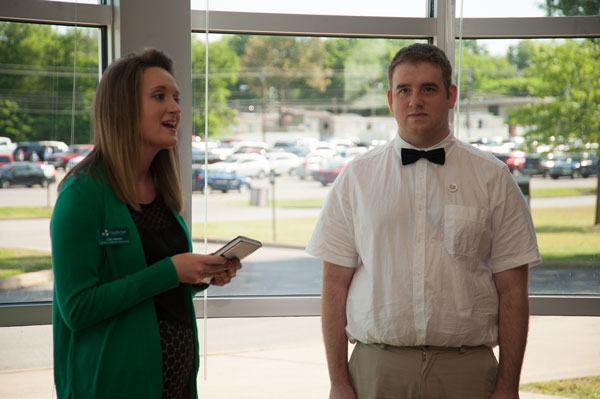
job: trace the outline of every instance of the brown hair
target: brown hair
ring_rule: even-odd
[[[161,67],[173,76],[173,62],[164,52],[149,48],[138,54],[132,54],[114,61],[105,71],[98,86],[93,104],[94,136],[94,148],[85,159],[75,166],[64,178],[59,187],[64,183],[69,176],[89,172],[93,174],[97,165],[103,161],[108,180],[117,197],[123,202],[136,210],[140,210],[136,192],[134,167],[139,149],[143,144],[139,124],[139,118],[141,114],[141,91],[143,72],[150,67]],[[160,150],[151,163],[150,170],[159,193],[164,199],[168,207],[183,213],[183,197],[177,147]]]
[[[449,93],[449,89],[452,83],[452,67],[444,52],[434,45],[422,43],[415,43],[399,50],[393,58],[388,69],[388,78],[390,90],[392,88],[392,78],[395,67],[401,63],[415,63],[426,62],[440,67],[442,72],[442,79],[447,93]]]

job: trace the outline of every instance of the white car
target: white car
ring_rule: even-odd
[[[301,159],[295,154],[288,152],[271,152],[266,154],[267,159],[271,170],[275,172],[276,175],[287,174],[291,174],[291,172],[301,164]]]
[[[223,161],[208,165],[208,170],[219,172],[234,173],[240,176],[263,178],[270,173],[270,169],[268,161],[264,156],[258,154],[254,154],[236,154],[232,155]]]

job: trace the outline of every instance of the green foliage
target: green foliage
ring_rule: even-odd
[[[548,16],[556,15],[561,16],[591,16],[600,15],[600,0],[546,0],[545,4],[542,8],[546,9]]]
[[[75,89],[74,143],[89,143],[91,138],[90,115],[92,100],[98,80],[98,34],[97,29],[86,28],[54,27],[48,25],[8,22],[0,22],[0,52],[2,56],[0,78],[0,136],[9,136],[15,141],[40,140],[58,140],[71,143],[71,118],[73,99],[74,50],[77,46],[77,60]]]
[[[510,63],[507,58],[487,55],[487,52],[480,51],[474,52],[471,48],[463,48],[461,70],[461,99],[480,94],[489,98],[491,96],[509,95],[514,96],[523,94],[522,81],[514,79],[516,75],[514,67]]]
[[[280,108],[287,105],[289,99],[294,98],[293,89],[300,87],[308,87],[322,93],[329,86],[332,73],[331,69],[323,67],[326,57],[324,44],[321,39],[314,37],[265,36],[253,36],[247,41],[242,61],[245,77],[244,82],[250,93],[259,98],[263,106],[272,101],[278,102]]]
[[[235,112],[227,106],[227,101],[231,94],[232,87],[237,83],[240,66],[239,57],[230,45],[230,40],[222,40],[209,43],[208,88],[208,132],[210,136],[219,135],[228,133],[230,127],[234,122]],[[192,101],[193,113],[193,134],[203,136],[205,127],[205,68],[206,48],[205,43],[195,39],[192,43],[192,85],[193,97]]]
[[[591,41],[582,41],[570,40],[565,42],[537,43],[531,47],[531,63],[524,73],[528,83],[527,90],[531,95],[538,98],[537,102],[510,111],[511,123],[528,127],[527,138],[544,143],[566,143],[571,138],[576,138],[584,142],[600,142],[600,69],[600,54],[599,45]]]

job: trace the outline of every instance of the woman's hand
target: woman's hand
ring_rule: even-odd
[[[223,275],[229,275],[228,279],[231,280],[231,273],[228,269],[228,265],[229,261],[224,257],[215,255],[203,255],[191,253],[183,253],[172,256],[171,258],[176,270],[179,282],[194,284],[198,284],[207,279],[211,279],[219,277],[223,278]],[[233,275],[239,268],[234,268]]]
[[[229,283],[233,277],[235,277],[237,272],[242,266],[238,259],[233,259],[231,260],[227,260],[226,265],[227,269],[223,272],[218,275],[212,280],[211,285],[219,286],[223,286]]]

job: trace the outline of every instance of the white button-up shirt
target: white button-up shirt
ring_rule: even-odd
[[[414,148],[398,136],[391,142],[358,157],[347,165],[332,186],[306,250],[309,254],[338,265],[356,268],[348,293],[346,331],[351,341],[402,346],[430,345],[441,346],[484,345],[493,346],[497,345],[498,296],[491,274],[526,264],[533,266],[541,262],[531,216],[525,200],[507,167],[493,156],[460,141],[450,134],[443,142],[427,150],[444,147],[446,152],[445,165],[437,165],[423,159],[404,167],[401,162],[401,147]]]

